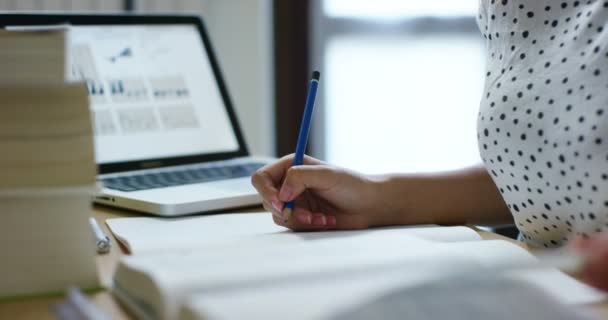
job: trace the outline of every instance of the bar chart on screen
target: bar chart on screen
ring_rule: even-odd
[[[126,78],[124,79],[109,79],[107,80],[110,97],[111,100],[118,103],[125,102],[129,103],[145,101],[149,100],[148,90],[146,86],[143,78]]]
[[[213,74],[212,65],[203,58],[207,53],[195,26],[185,25],[157,26],[153,25],[87,26],[72,27],[70,36],[71,70],[72,80],[86,82],[91,104],[97,160],[101,163],[157,157],[169,154],[195,154],[195,150],[234,150],[238,144],[230,125],[230,118],[225,112],[220,90]],[[213,139],[200,139],[201,136],[213,136]]]
[[[112,135],[118,133],[118,129],[116,124],[113,118],[112,112],[109,110],[93,110],[94,126],[94,131],[96,135]]]
[[[104,95],[106,90],[105,87],[104,83],[99,80],[91,79],[87,80],[86,80],[88,91],[89,89],[89,95],[94,99],[100,98],[102,101],[105,99]]]
[[[159,107],[159,113],[161,122],[165,130],[182,129],[190,129],[199,128],[200,126],[198,119],[196,116],[194,107],[191,105],[178,105],[174,106]]]
[[[122,110],[118,110],[117,113],[118,118],[121,129],[124,134],[130,134],[150,132],[158,131],[160,128],[158,121],[153,108],[147,108],[143,107],[141,108],[130,108]]]
[[[152,90],[152,93],[155,100],[176,100],[185,99],[189,98],[190,94],[183,76],[176,75],[172,76],[153,77],[149,79]]]

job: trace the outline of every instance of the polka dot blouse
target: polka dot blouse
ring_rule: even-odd
[[[535,246],[553,247],[562,245],[576,235],[587,236],[608,229],[608,1],[506,0],[481,0],[478,22],[488,49],[485,89],[478,118],[478,142],[482,159],[514,217],[521,239]]]

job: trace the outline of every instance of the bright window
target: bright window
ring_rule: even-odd
[[[353,17],[379,19],[424,16],[447,16],[470,15],[474,14],[477,9],[477,1],[471,0],[426,0],[422,1],[394,0],[323,0],[323,10],[328,17]]]
[[[459,168],[480,162],[477,148],[476,120],[483,87],[484,62],[483,45],[475,25],[473,1],[398,1],[384,0],[378,1],[324,0],[324,29],[318,32],[319,64],[324,72],[322,113],[323,143],[315,143],[315,154],[334,164],[369,173],[394,172],[426,172]],[[439,16],[429,20],[417,14],[431,14],[437,8]],[[393,27],[385,25],[387,16],[393,19]]]

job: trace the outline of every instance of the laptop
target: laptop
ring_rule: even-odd
[[[19,26],[65,24],[71,24],[69,52],[71,63],[70,78],[86,81],[90,98],[95,136],[95,150],[98,169],[98,180],[103,187],[93,201],[98,203],[163,216],[174,216],[222,210],[259,204],[261,200],[250,181],[250,174],[272,160],[250,156],[201,17],[191,16],[127,15],[109,15],[1,14],[0,19],[3,26]]]

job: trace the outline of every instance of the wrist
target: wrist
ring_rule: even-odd
[[[385,174],[383,175],[373,175],[367,176],[368,186],[368,199],[370,199],[368,209],[370,210],[369,219],[370,227],[407,224],[402,217],[406,215],[407,210],[403,200],[405,194],[401,192],[403,187],[396,185],[396,179],[395,175]]]
[[[425,204],[426,200],[429,196],[429,188],[424,182],[425,178],[415,175],[388,174],[370,177],[374,186],[374,202],[376,206],[376,221],[377,225],[406,225],[435,223],[435,219],[428,211]]]

